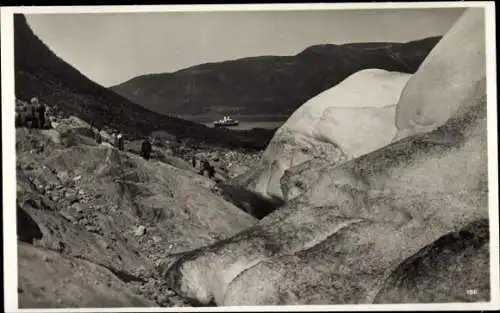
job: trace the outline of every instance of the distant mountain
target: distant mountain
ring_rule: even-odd
[[[293,56],[263,56],[199,65],[171,73],[153,74],[140,76],[110,88],[134,102],[158,113],[185,115],[219,115],[223,114],[242,115],[251,114],[284,115],[289,116],[302,104],[323,91],[332,87],[359,70],[372,68],[409,73],[414,73],[430,51],[442,37],[431,37],[425,39],[403,43],[358,43],[339,45],[328,44],[312,46]]]
[[[265,130],[236,132],[225,129],[214,129],[188,121],[155,113],[136,104],[108,89],[90,80],[70,65],[55,55],[33,32],[27,23],[25,16],[20,14],[14,14],[15,90],[16,97],[22,100],[27,100],[36,95],[43,102],[53,105],[57,104],[58,108],[67,115],[75,115],[100,128],[106,125],[121,131],[130,137],[146,136],[155,130],[164,130],[180,138],[189,138],[220,146],[264,148],[273,133]]]

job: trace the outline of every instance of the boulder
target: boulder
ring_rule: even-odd
[[[390,143],[396,132],[394,121],[396,107],[401,91],[411,75],[397,72],[390,72],[378,69],[370,69],[356,72],[337,85],[313,98],[300,107],[275,134],[264,153],[263,158],[262,170],[256,172],[247,187],[264,196],[283,199],[280,182],[285,171],[304,162],[314,159],[326,160],[331,163],[339,163],[356,157],[377,149]]]
[[[486,102],[485,79],[475,81],[475,73],[470,76],[464,75],[454,83],[464,86],[473,85],[459,100],[460,106],[453,110],[454,103],[442,102],[427,98],[425,107],[444,106],[443,123],[432,131],[415,133],[376,150],[337,165],[320,165],[318,178],[308,181],[311,186],[284,206],[265,217],[254,226],[230,238],[187,253],[173,263],[164,273],[165,279],[176,293],[201,304],[213,303],[227,306],[254,305],[349,304],[420,302],[434,301],[449,302],[462,299],[467,285],[481,289],[466,301],[489,301],[489,267],[486,262],[488,241],[488,182]],[[461,37],[461,42],[472,40],[474,36],[484,36],[484,28],[468,33],[469,28],[454,29],[470,17],[471,11],[467,11],[448,34]],[[415,73],[429,83],[419,92],[435,94],[445,91],[446,80],[435,80],[428,71]],[[428,64],[444,62],[443,72],[450,66],[468,66],[468,61],[475,62],[476,54],[469,54],[452,64],[434,54]],[[417,91],[402,94],[400,103],[405,103],[405,96]],[[450,53],[462,47],[449,45]],[[422,292],[420,288],[432,288]],[[463,276],[454,279],[454,274]]]
[[[91,129],[91,128],[90,124],[79,118],[74,116],[70,116],[70,117],[63,119],[58,120],[57,124],[56,129],[57,130],[62,133],[70,129],[76,129],[80,128]]]
[[[57,144],[61,144],[61,133],[54,129],[50,129],[46,130],[47,129],[41,129],[40,132],[43,135],[51,139],[53,143]]]
[[[27,165],[31,163],[37,164],[41,160],[47,156],[52,151],[60,147],[60,136],[58,131],[54,130],[29,129],[27,128],[16,128],[15,141],[16,139],[16,160],[19,160],[18,164]]]
[[[107,130],[100,130],[99,133],[101,136],[102,140],[102,144],[107,144],[111,146],[115,146],[116,142],[116,138],[111,135],[111,130],[105,131]]]
[[[155,303],[129,291],[125,283],[106,268],[91,262],[67,256],[46,249],[38,248],[22,242],[18,243],[19,276],[18,291],[19,307],[23,309],[32,308],[69,308],[120,307],[152,307],[157,306]]]
[[[142,225],[141,225],[137,227],[134,232],[134,235],[139,237],[145,235],[146,233],[146,227]]]

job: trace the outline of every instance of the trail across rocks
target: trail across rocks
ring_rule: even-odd
[[[78,130],[81,139],[68,146],[64,140],[53,140],[87,126],[74,117],[69,120],[59,120],[56,128],[48,130],[21,128],[16,129],[17,165],[17,194],[18,216],[25,216],[18,221],[18,229],[22,230],[18,237],[24,249],[40,249],[50,251],[70,260],[82,260],[93,264],[87,276],[92,279],[96,267],[121,281],[121,289],[111,291],[120,295],[118,299],[127,298],[129,293],[142,300],[125,304],[129,306],[188,306],[192,305],[170,289],[160,275],[161,270],[174,262],[182,253],[228,237],[254,224],[257,220],[212,191],[215,182],[197,173],[196,169],[187,168],[180,156],[171,156],[168,163],[155,159],[147,161],[135,153],[119,151],[111,145],[91,143],[93,139],[85,136],[85,130]],[[35,295],[37,281],[29,280],[32,287],[24,286],[29,272],[19,271],[21,307],[41,305],[50,303],[50,307],[61,307],[69,303],[70,295],[63,290],[52,300],[46,295]],[[50,257],[33,257],[24,263],[32,271],[42,271],[38,275],[46,275],[44,267],[35,264],[45,264]],[[46,255],[38,252],[30,255]],[[92,295],[82,292],[83,297]],[[44,284],[52,285],[49,279]],[[59,263],[52,263],[56,269]]]

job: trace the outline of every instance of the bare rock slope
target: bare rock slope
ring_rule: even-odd
[[[446,90],[447,81],[432,78],[436,73],[423,68],[414,75],[414,80],[427,81],[427,85],[409,84],[397,106],[408,104],[422,116],[440,116],[432,128],[403,137],[384,147],[341,164],[315,168],[321,172],[310,188],[283,207],[267,216],[256,225],[230,238],[186,254],[172,265],[164,274],[168,284],[183,296],[205,304],[234,305],[318,304],[489,301],[488,210],[485,67],[453,79],[461,97],[450,96],[450,101],[436,101],[428,96],[417,102],[407,102],[410,96],[418,93],[437,94]],[[442,71],[480,63],[478,59],[484,58],[484,47],[475,42],[484,40],[484,19],[482,13],[471,8],[460,18],[426,62],[430,66],[441,65]],[[454,37],[470,42],[475,51],[456,58],[449,58],[459,47]],[[465,296],[467,288],[478,288],[478,294]]]
[[[100,297],[96,304],[114,304],[124,306],[153,304],[160,305],[169,305],[168,299],[161,298],[167,287],[155,280],[157,267],[176,259],[176,253],[190,250],[228,237],[251,226],[256,222],[254,218],[212,192],[214,182],[193,172],[156,160],[147,161],[135,154],[118,150],[108,143],[97,144],[94,139],[84,136],[89,132],[84,122],[72,117],[71,121],[61,121],[55,129],[45,130],[21,128],[16,129],[18,240],[31,244],[33,248],[22,246],[19,258],[20,266],[20,286],[23,291],[20,307],[39,304],[51,307],[93,305],[93,297]],[[60,266],[63,273],[68,267],[68,260],[76,259],[87,261],[73,261],[80,264],[73,269],[77,276],[71,280],[72,290],[65,294],[55,295],[49,293],[35,294],[38,287],[60,289],[60,277],[49,274]],[[88,279],[100,281],[97,276],[106,278],[99,283],[119,279],[131,289],[142,288],[140,292],[135,291],[138,300],[112,288],[104,288],[101,295],[85,291]],[[70,300],[70,294],[81,292],[81,301]],[[43,260],[44,253],[55,260],[48,265]],[[49,249],[61,255],[45,252],[39,249]],[[109,291],[110,301],[103,301]],[[31,276],[48,278],[39,281]],[[90,275],[84,278],[87,269]]]
[[[126,284],[107,269],[94,263],[68,256],[64,256],[54,251],[38,248],[25,243],[20,243],[18,247],[19,269],[20,274],[19,303],[22,308],[54,308],[95,307],[145,307],[156,306],[156,304],[130,291]]]

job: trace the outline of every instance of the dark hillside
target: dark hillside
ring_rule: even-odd
[[[202,64],[171,73],[143,75],[110,88],[134,102],[158,113],[198,116],[243,115],[273,115],[288,116],[306,101],[325,90],[334,86],[352,74],[363,69],[373,68],[410,73],[414,73],[441,37],[433,37],[405,43],[358,43],[339,45],[328,44],[311,46],[294,56],[263,56],[246,58],[215,63]]]
[[[188,138],[214,145],[248,148],[249,147],[264,148],[273,133],[272,131],[246,132],[237,132],[224,129],[213,129],[188,121],[155,113],[138,105],[108,89],[103,87],[87,78],[73,67],[55,55],[31,30],[24,16],[17,13],[14,17],[15,53],[15,89],[16,97],[22,100],[27,100],[34,96],[51,105],[57,105],[59,110],[66,115],[75,115],[87,121],[100,128],[106,125],[122,131],[128,136],[133,138],[147,135],[155,130],[164,130],[180,138]]]

